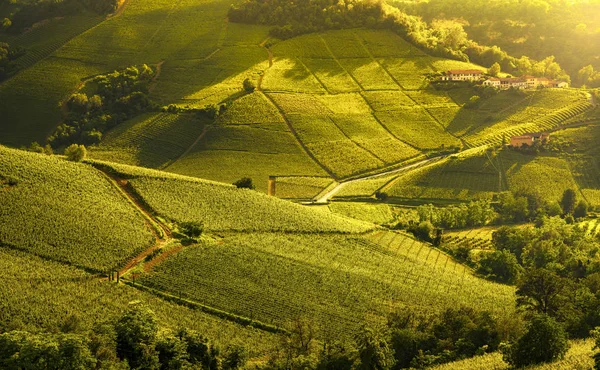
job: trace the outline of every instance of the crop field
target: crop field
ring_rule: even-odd
[[[433,72],[430,62],[431,62],[431,57],[427,57],[417,57],[406,59],[387,58],[379,60],[380,65],[385,69],[394,80],[398,82],[403,89],[408,90],[417,90],[426,88],[427,84],[426,74]]]
[[[334,94],[360,91],[360,87],[352,77],[333,59],[309,59],[307,58],[302,60],[304,64],[322,84],[326,89],[328,93]]]
[[[153,237],[142,216],[135,212],[133,207],[116,191],[110,183],[91,167],[66,161],[57,157],[52,157],[0,147],[0,173],[17,181],[17,185],[0,191],[0,244],[19,249],[50,259],[97,271],[104,271],[124,265],[134,254],[152,245]]]
[[[219,118],[217,123],[223,125],[242,125],[265,124],[280,124],[282,127],[285,122],[279,112],[262,93],[256,92],[245,96],[233,102]]]
[[[25,330],[33,332],[53,331],[64,323],[66,319],[73,315],[79,319],[79,327],[82,331],[91,329],[96,324],[109,322],[117,319],[133,301],[142,302],[154,311],[161,326],[173,330],[183,327],[198,331],[225,347],[230,344],[239,342],[243,343],[253,357],[261,357],[276,339],[274,335],[258,330],[244,327],[183,306],[167,302],[149,294],[128,286],[112,284],[101,281],[97,276],[89,275],[75,268],[44,260],[28,254],[0,249],[0,268],[3,272],[3,283],[0,289],[0,327],[6,330]]]
[[[594,361],[592,357],[594,353],[594,342],[590,339],[585,340],[575,340],[570,342],[570,347],[564,358],[551,363],[545,364],[528,366],[527,369],[534,370],[570,370],[591,369],[594,365]],[[496,352],[446,364],[437,366],[430,368],[433,370],[477,370],[481,369],[500,370],[506,370],[510,369],[509,365],[504,362],[500,353]]]
[[[134,165],[155,168],[165,167],[185,152],[203,132],[205,122],[190,115],[183,115],[163,113],[148,113],[120,125],[106,134],[103,138],[102,144],[89,153],[92,158],[101,160],[112,161]]]
[[[340,63],[354,78],[360,85],[363,90],[399,90],[400,88],[393,79],[378,62],[371,59],[357,58],[351,59],[340,59]]]
[[[376,58],[406,58],[425,55],[422,51],[413,46],[393,32],[385,31],[377,31],[365,29],[359,29],[354,31],[355,35],[362,41],[362,45],[369,51],[370,55]]]
[[[463,304],[496,312],[511,311],[514,304],[514,288],[493,283],[477,278],[465,267],[456,263],[448,256],[405,236],[383,231],[363,237],[328,236],[281,234],[241,234],[227,235],[219,242],[185,249],[159,266],[141,280],[142,284],[179,294],[183,297],[232,313],[270,324],[281,326],[298,317],[304,317],[314,322],[317,328],[326,324],[339,338],[350,334],[365,322],[383,322],[390,311],[397,307],[410,307],[419,311],[436,312],[450,306]]]
[[[496,228],[492,227],[482,227],[473,229],[445,232],[444,234],[443,243],[446,248],[453,249],[466,246],[471,249],[490,250],[493,248],[492,241],[492,235]]]
[[[417,108],[378,113],[376,115],[383,125],[398,138],[421,150],[425,150],[438,149],[452,146],[457,147],[461,146],[460,140],[447,133],[444,128],[429,116],[426,111],[421,108]]]
[[[203,222],[207,230],[216,231],[245,231],[324,232],[343,233],[364,232],[373,227],[368,224],[332,215],[330,213],[305,207],[245,189],[238,189],[233,186],[175,176],[171,177],[164,173],[139,175],[134,172],[130,183],[136,191],[155,212],[165,218],[179,222]]]
[[[349,202],[334,202],[329,205],[329,209],[334,213],[337,213],[345,216],[380,225],[388,223],[394,220],[394,217],[390,206],[386,204],[365,203]]]
[[[278,177],[276,180],[276,197],[284,199],[313,199],[325,189],[334,183],[333,179],[325,177]]]
[[[391,181],[398,177],[398,174],[391,174],[393,175],[383,176],[375,178],[346,184],[339,192],[335,194],[334,199],[339,198],[343,201],[343,198],[362,197],[369,197],[375,194],[375,192]]]
[[[323,86],[305,65],[299,59],[281,58],[276,58],[273,65],[264,76],[262,87],[265,91],[307,93],[324,93],[326,92]]]
[[[54,19],[44,26],[36,27],[25,33],[15,36],[9,35],[5,33],[0,34],[0,41],[8,42],[13,47],[20,47],[27,50],[26,54],[19,58],[16,62],[20,68],[27,68],[50,55],[70,40],[101,22],[103,18],[97,15],[85,15],[71,16],[59,19]]]
[[[465,158],[454,158],[421,168],[401,176],[390,184],[385,191],[391,196],[403,199],[453,200],[490,199],[499,189],[499,175],[495,165],[485,156],[474,156]]]
[[[566,161],[562,159],[553,157],[536,157],[524,155],[514,152],[506,151],[501,154],[502,163],[508,182],[509,189],[514,192],[521,190],[538,193],[548,200],[554,200],[559,201],[563,193],[566,189],[573,189],[578,190],[578,185],[573,177]]]

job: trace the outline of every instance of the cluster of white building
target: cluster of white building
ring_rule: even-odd
[[[532,89],[540,87],[551,87],[564,88],[568,87],[568,83],[549,79],[545,77],[523,76],[521,77],[511,77],[505,78],[493,77],[486,79],[481,83],[485,86],[489,86],[501,89],[515,88],[518,89]],[[441,78],[442,81],[479,81],[485,78],[483,71],[474,69],[472,70],[449,70]]]

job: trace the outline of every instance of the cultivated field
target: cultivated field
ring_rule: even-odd
[[[32,254],[95,271],[105,271],[122,266],[135,254],[152,245],[154,238],[144,219],[102,175],[87,165],[71,163],[59,158],[9,149],[0,146],[0,177],[11,180],[15,184],[0,188],[0,244],[11,248],[23,250]]]
[[[410,307],[418,311],[435,312],[451,306],[464,305],[490,310],[499,314],[513,310],[514,289],[510,287],[496,284],[477,278],[466,268],[442,253],[403,235],[382,231],[363,236],[277,234],[227,234],[215,242],[186,248],[157,267],[140,281],[144,284],[225,311],[265,323],[280,326],[299,317],[304,317],[316,323],[318,327],[336,333],[338,338],[349,335],[364,322],[384,322],[389,312],[398,307]]]

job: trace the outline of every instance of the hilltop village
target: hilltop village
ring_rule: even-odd
[[[482,85],[494,87],[500,89],[507,89],[511,88],[518,89],[527,89],[546,88],[550,87],[557,88],[568,88],[568,83],[550,79],[545,77],[536,77],[527,75],[519,77],[487,77],[482,70],[470,69],[472,70],[448,70],[441,78],[442,81],[465,81],[480,82]]]

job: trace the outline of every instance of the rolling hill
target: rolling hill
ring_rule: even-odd
[[[154,214],[153,220],[165,226],[186,221],[204,222],[206,235],[198,244],[182,247],[167,235],[154,232],[156,247],[165,255],[135,271],[135,283],[163,295],[171,295],[206,308],[211,312],[225,312],[227,317],[240,317],[269,326],[284,327],[299,316],[308,318],[318,326],[348,338],[365,322],[385,322],[388,313],[401,306],[432,313],[457,304],[487,309],[499,315],[510,313],[514,297],[514,288],[489,282],[474,276],[471,270],[455,262],[447,255],[405,235],[376,229],[371,224],[332,214],[322,209],[306,207],[228,185],[152,170],[110,163],[76,164],[57,157],[14,150],[0,147],[0,154],[5,160],[0,168],[4,184],[0,191],[3,221],[0,228],[3,244],[18,251],[5,251],[8,270],[18,275],[31,273],[20,270],[23,260],[32,258],[32,265],[45,283],[48,279],[55,285],[57,310],[87,294],[95,295],[111,286],[109,282],[99,283],[93,272],[122,266],[140,252],[135,243],[151,243],[154,227],[145,215]],[[60,293],[79,280],[87,282],[76,290],[81,293],[66,300]],[[39,232],[23,234],[28,240],[16,239],[15,225],[20,222]],[[32,314],[43,316],[46,309],[34,302]],[[110,232],[118,238],[127,236],[130,240],[114,240],[104,235]],[[44,277],[45,271],[53,271],[54,280]],[[109,217],[89,209],[105,209]],[[94,234],[81,241],[87,230],[93,230]],[[17,317],[28,317],[16,307]],[[86,214],[95,216],[93,220],[86,219]],[[126,275],[130,270],[120,270]]]

